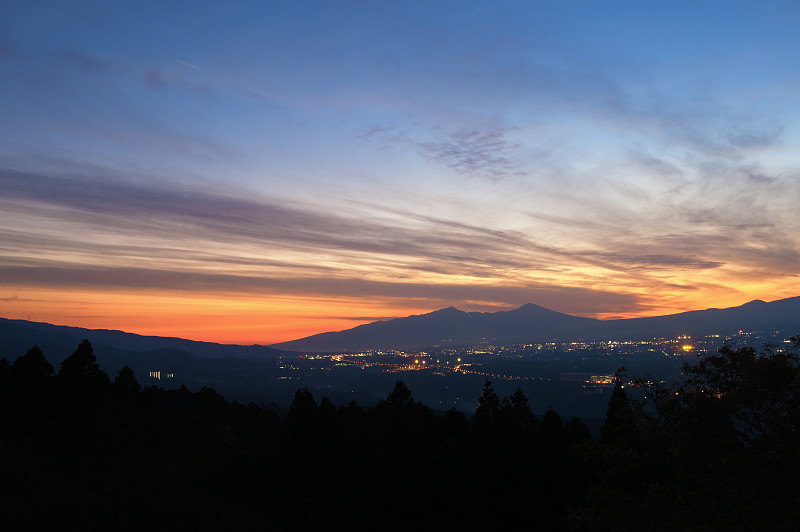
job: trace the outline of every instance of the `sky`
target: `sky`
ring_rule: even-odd
[[[71,1],[5,0],[0,33],[0,317],[229,343],[266,344],[452,306],[469,311],[509,310],[529,302],[569,314],[606,319],[657,315],[800,295],[800,5],[795,1],[402,1]]]

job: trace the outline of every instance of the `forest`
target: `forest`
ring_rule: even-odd
[[[283,530],[589,530],[796,530],[800,512],[800,336],[787,348],[722,347],[718,353],[685,367],[682,383],[666,383],[647,375],[630,377],[620,367],[601,434],[593,435],[579,418],[564,420],[554,409],[534,414],[522,389],[501,399],[488,381],[476,394],[475,412],[437,412],[417,401],[401,380],[376,407],[363,408],[354,402],[336,407],[327,397],[315,398],[308,389],[298,389],[287,413],[252,403],[230,402],[211,388],[166,390],[153,386],[141,387],[127,366],[112,380],[99,366],[89,340],[84,340],[56,371],[36,345],[12,362],[0,358],[0,513],[4,530],[174,530],[178,529]]]

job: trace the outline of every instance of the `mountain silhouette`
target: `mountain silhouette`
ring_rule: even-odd
[[[37,345],[49,356],[68,355],[84,338],[89,339],[97,351],[104,353],[119,350],[139,353],[160,350],[182,351],[200,358],[238,358],[256,361],[273,360],[284,353],[269,347],[257,345],[247,346],[196,341],[170,337],[144,336],[115,330],[93,329],[55,325],[44,323],[0,318],[0,346],[6,353],[0,352],[0,357],[5,356],[15,358],[18,353],[23,353],[33,345]],[[55,363],[60,363],[60,359],[56,358]]]
[[[324,333],[294,341],[277,344],[272,347],[303,351],[337,351],[367,349],[422,347],[445,343],[457,345],[501,340],[506,343],[518,343],[530,338],[555,333],[566,334],[571,330],[592,327],[598,320],[576,317],[560,313],[532,304],[528,304],[514,310],[491,313],[461,311],[451,307],[424,314],[366,324],[345,331]]]
[[[292,341],[276,344],[270,347],[305,352],[352,351],[370,349],[403,349],[446,345],[459,346],[474,344],[484,341],[497,344],[511,344],[559,340],[622,339],[675,336],[680,335],[730,334],[739,330],[783,330],[793,334],[800,332],[800,296],[769,302],[752,301],[741,306],[722,309],[715,308],[656,317],[610,320],[602,320],[572,316],[529,303],[513,310],[496,312],[467,312],[451,307],[424,314],[365,324],[344,331],[323,333]]]
[[[511,344],[566,340],[617,339],[641,339],[651,337],[668,337],[681,335],[730,334],[740,330],[778,330],[793,334],[800,334],[800,296],[769,302],[755,300],[740,306],[722,309],[713,308],[655,317],[609,320],[602,320],[572,316],[529,303],[510,311],[488,312],[467,312],[451,307],[424,314],[365,324],[344,331],[323,333],[270,346],[245,346],[193,341],[179,338],[144,336],[112,330],[98,330],[0,318],[0,341],[3,351],[0,356],[13,357],[37,343],[48,354],[69,353],[84,338],[88,338],[99,352],[123,351],[140,353],[159,350],[181,351],[202,358],[237,358],[259,361],[273,360],[289,351],[312,352],[354,351],[369,349],[404,349],[446,345],[455,347],[480,343]]]
[[[655,317],[607,321],[607,333],[622,337],[640,337],[644,334],[656,336],[666,336],[682,334],[706,334],[713,332],[728,334],[741,330],[747,331],[758,330],[783,330],[795,334],[800,333],[800,296],[768,302],[754,300],[737,307],[721,309],[714,308]]]

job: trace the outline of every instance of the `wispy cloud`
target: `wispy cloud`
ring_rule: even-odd
[[[418,144],[422,154],[434,163],[446,166],[463,175],[499,179],[512,174],[519,175],[524,175],[511,158],[511,154],[518,146],[508,141],[505,132],[501,131],[482,132],[475,130],[463,130],[453,133],[444,141],[423,142]]]
[[[647,308],[637,295],[588,288],[531,284],[527,285],[506,285],[432,284],[399,280],[391,282],[357,278],[250,276],[198,272],[116,267],[71,266],[67,265],[9,266],[0,264],[0,272],[8,284],[63,288],[108,289],[190,291],[209,294],[228,293],[269,296],[284,295],[299,298],[359,298],[386,301],[414,301],[433,308],[454,305],[471,308],[478,302],[491,302],[517,307],[533,300],[544,306],[575,314],[593,314],[600,308],[610,312],[630,312]]]
[[[429,261],[439,265],[448,264],[447,271],[486,267],[494,263],[508,263],[520,266],[524,263],[509,253],[508,246],[513,241],[518,248],[528,245],[519,235],[497,233],[490,239],[484,229],[461,224],[431,223],[430,230],[421,234],[411,228],[374,221],[322,212],[314,205],[294,204],[267,198],[256,200],[228,194],[204,192],[161,185],[150,188],[130,183],[47,177],[5,172],[0,177],[0,187],[6,194],[7,201],[27,201],[32,212],[51,205],[68,210],[63,214],[70,222],[114,232],[128,237],[143,234],[150,238],[175,238],[192,244],[196,239],[267,247],[288,252],[321,253],[325,252],[354,253],[379,257],[382,264]],[[31,182],[38,182],[39,186],[31,187]]]
[[[183,65],[190,68],[204,72],[208,72],[206,69],[196,65],[174,58],[172,60],[179,64]]]
[[[2,278],[9,284],[24,283],[88,287],[159,288],[244,293],[277,293],[307,297],[355,297],[424,301],[431,306],[459,304],[474,308],[483,305],[518,305],[532,301],[564,311],[590,314],[600,307],[622,313],[647,308],[647,300],[630,289],[640,286],[692,293],[701,282],[676,282],[675,271],[715,271],[733,266],[743,276],[745,267],[764,275],[798,275],[800,268],[795,241],[775,238],[775,227],[766,222],[740,227],[748,240],[768,231],[771,241],[756,247],[733,232],[720,230],[660,234],[645,217],[635,236],[620,240],[614,218],[607,219],[608,227],[592,227],[591,217],[581,224],[583,236],[592,239],[592,246],[537,238],[524,232],[498,229],[390,208],[388,217],[374,218],[366,213],[380,206],[339,212],[314,204],[253,195],[242,192],[127,180],[105,174],[102,179],[0,171],[0,189],[3,193],[0,239]],[[727,223],[717,211],[676,211],[678,217],[711,227]],[[542,216],[552,227],[575,227],[576,219]],[[617,275],[613,284],[606,278]]]
[[[520,146],[508,138],[509,129],[503,128],[486,130],[474,129],[460,129],[448,132],[443,131],[439,128],[432,128],[425,131],[405,131],[393,124],[381,124],[369,127],[357,136],[362,140],[379,142],[379,144],[412,149],[430,162],[438,166],[450,168],[459,175],[466,177],[477,177],[494,180],[510,176],[527,175],[513,156]]]

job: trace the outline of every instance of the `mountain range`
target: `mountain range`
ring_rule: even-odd
[[[145,336],[116,330],[92,329],[55,325],[46,323],[0,318],[0,356],[12,361],[18,356],[25,353],[32,345],[38,345],[52,361],[57,364],[74,350],[83,339],[90,339],[95,351],[113,358],[115,353],[122,359],[128,359],[130,354],[137,353],[140,359],[143,353],[160,352],[168,352],[201,359],[235,358],[255,361],[272,360],[285,353],[269,347],[257,345],[248,346],[196,341],[170,337]]]
[[[626,339],[714,334],[726,335],[741,330],[778,330],[791,334],[800,334],[800,296],[768,302],[756,300],[737,307],[718,309],[714,308],[656,317],[604,320],[572,316],[529,303],[513,310],[496,312],[467,312],[451,307],[424,314],[365,324],[344,331],[323,333],[270,346],[252,345],[230,345],[166,337],[144,336],[120,331],[87,329],[19,320],[0,319],[0,356],[12,360],[36,343],[47,353],[56,355],[54,362],[72,352],[82,339],[88,338],[99,352],[106,353],[109,358],[129,359],[131,355],[158,351],[204,359],[235,358],[257,362],[275,359],[288,351],[307,352],[330,352],[375,349],[401,349],[430,347],[437,345],[459,346],[472,345],[485,341],[497,344],[531,343],[558,340]]]
[[[624,339],[714,334],[726,335],[741,330],[780,330],[792,334],[800,333],[800,296],[768,302],[756,300],[737,307],[718,309],[714,308],[655,317],[609,320],[601,320],[574,316],[557,312],[532,304],[527,304],[514,310],[495,312],[465,312],[452,307],[424,314],[365,324],[344,331],[323,333],[292,341],[275,344],[270,347],[294,351],[316,352],[352,351],[370,349],[417,348],[439,345],[463,346],[486,341],[497,344],[531,343],[557,340]]]

